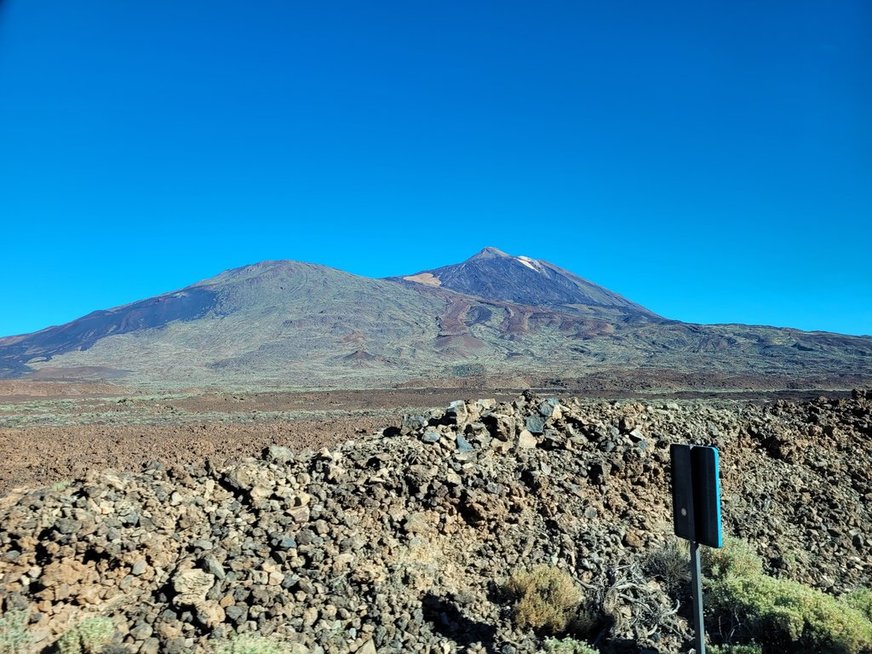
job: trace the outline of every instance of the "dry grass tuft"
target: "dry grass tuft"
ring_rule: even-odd
[[[689,593],[691,579],[690,570],[690,559],[689,548],[686,541],[670,540],[647,553],[644,563],[644,571],[659,580],[665,591],[672,597],[683,597]]]
[[[516,599],[515,612],[515,620],[520,627],[533,629],[544,633],[557,634],[564,633],[577,616],[582,597],[580,589],[567,572],[554,566],[540,565],[527,570],[520,570],[513,573],[505,589]]]

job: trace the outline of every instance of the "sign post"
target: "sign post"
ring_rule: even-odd
[[[700,544],[718,548],[722,547],[719,470],[719,454],[717,448],[674,444],[670,447],[674,529],[676,535],[690,541],[691,584],[695,633],[694,644],[696,654],[705,654],[705,638],[703,614],[703,600],[699,548]]]
[[[690,546],[691,568],[692,604],[693,618],[695,634],[694,635],[694,647],[697,654],[705,654],[705,633],[703,609],[702,581],[699,548],[699,543],[695,541],[691,541]]]

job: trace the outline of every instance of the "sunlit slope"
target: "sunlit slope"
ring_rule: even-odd
[[[464,263],[390,280],[376,280],[317,265],[275,260],[235,269],[175,292],[85,316],[78,320],[31,334],[0,339],[0,375],[44,379],[120,379],[127,383],[161,386],[196,386],[367,387],[411,383],[439,385],[465,379],[496,380],[524,385],[614,371],[667,371],[690,375],[769,376],[800,380],[872,378],[872,338],[744,325],[702,326],[666,320],[620,296],[541,261],[511,256],[489,248]],[[528,271],[536,281],[526,283]]]
[[[241,376],[304,384],[310,380],[297,377],[321,366],[334,367],[345,356],[363,353],[382,359],[414,357],[416,343],[427,343],[435,337],[435,326],[432,316],[440,312],[440,301],[383,281],[362,278],[318,265],[282,261],[261,263],[231,271],[151,302],[148,307],[129,305],[103,315],[102,336],[94,338],[94,324],[85,339],[77,339],[76,323],[40,332],[15,342],[4,349],[28,347],[28,353],[36,356],[27,363],[32,369],[90,367],[129,371],[128,376],[137,379],[202,382]],[[189,295],[209,298],[207,310],[162,320],[155,309]],[[138,329],[122,330],[131,313],[149,313]],[[72,334],[65,351],[59,351],[56,342],[65,334]],[[51,359],[40,362],[41,349]],[[95,322],[92,316],[75,322]]]
[[[492,247],[487,247],[474,256],[462,262],[395,279],[451,290],[485,299],[561,309],[565,311],[578,310],[587,312],[596,311],[622,321],[660,319],[653,312],[615,293],[548,262],[524,256],[513,256]]]

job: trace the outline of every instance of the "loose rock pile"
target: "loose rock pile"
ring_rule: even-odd
[[[39,652],[88,615],[110,616],[117,628],[116,641],[132,653],[208,651],[210,641],[241,632],[282,635],[295,653],[452,652],[537,652],[541,636],[515,627],[501,587],[513,570],[544,563],[567,569],[605,619],[595,636],[637,651],[675,652],[686,647],[689,627],[660,583],[641,573],[645,554],[672,537],[668,478],[670,442],[711,443],[721,448],[726,531],[750,540],[768,562],[769,570],[835,593],[872,582],[870,535],[872,491],[872,395],[858,390],[851,399],[769,405],[692,403],[676,404],[612,403],[536,397],[527,393],[508,405],[489,400],[452,403],[449,408],[407,418],[375,436],[316,453],[298,453],[274,445],[262,456],[219,470],[209,464],[181,470],[150,463],[139,475],[97,471],[64,487],[14,493],[0,500],[0,610],[29,610],[29,633]]]

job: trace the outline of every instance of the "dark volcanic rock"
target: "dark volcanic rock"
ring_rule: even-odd
[[[662,652],[683,651],[689,627],[660,583],[640,573],[646,554],[672,538],[667,446],[673,441],[715,444],[721,449],[726,531],[751,541],[770,571],[837,594],[872,581],[869,546],[872,455],[869,394],[855,393],[853,399],[767,405],[614,403],[538,398],[529,393],[508,404],[486,401],[455,403],[446,411],[408,420],[388,434],[301,456],[273,448],[221,471],[199,465],[180,472],[152,465],[138,475],[96,471],[60,490],[37,490],[0,497],[0,611],[30,609],[30,632],[38,649],[46,648],[72,624],[95,612],[113,618],[120,644],[132,652],[204,651],[210,637],[223,639],[235,631],[282,635],[294,652],[538,652],[542,645],[539,635],[514,627],[509,606],[497,590],[514,570],[538,564],[557,565],[585,587],[588,601],[603,614],[602,641]],[[541,422],[541,435],[529,432],[531,418]]]

